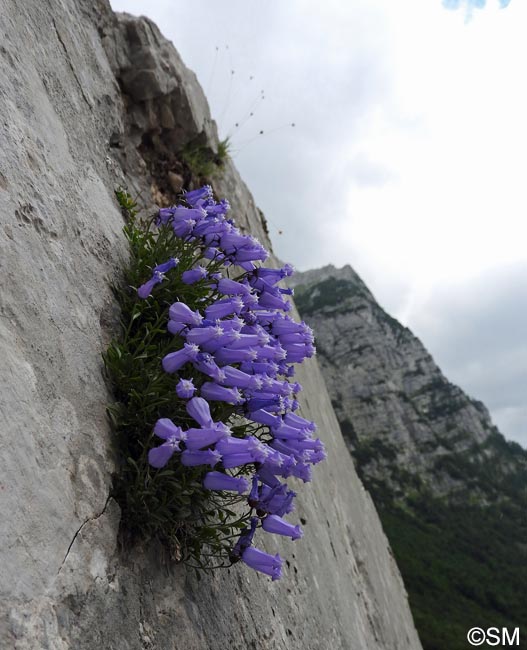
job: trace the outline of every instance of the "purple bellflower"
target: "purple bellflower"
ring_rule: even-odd
[[[193,383],[192,379],[181,379],[176,386],[176,392],[178,396],[182,399],[188,399],[192,398],[196,390],[196,388]]]
[[[295,526],[287,522],[277,515],[267,515],[262,522],[262,528],[267,532],[289,537],[293,540],[299,539],[303,536],[303,532],[299,525]]]
[[[278,554],[274,556],[253,547],[249,547],[243,552],[242,557],[243,562],[255,570],[266,574],[272,577],[273,581],[282,577],[282,567],[283,561]]]
[[[162,363],[163,369],[168,373],[175,373],[188,362],[196,360],[200,351],[198,346],[194,344],[185,343],[182,349],[172,353],[170,353],[163,358]]]
[[[159,419],[154,428],[154,433],[166,441],[161,446],[154,448],[149,451],[148,457],[150,465],[156,468],[160,468],[165,466],[176,451],[180,451],[180,443],[186,439],[186,434],[170,420],[166,418]]]
[[[162,366],[167,373],[177,373],[175,388],[177,396],[186,402],[187,413],[198,425],[183,431],[166,417],[157,421],[153,431],[164,443],[148,451],[150,464],[157,468],[164,467],[176,451],[178,460],[184,466],[203,467],[203,486],[208,490],[236,492],[257,516],[252,516],[250,527],[243,531],[231,552],[231,561],[242,559],[245,564],[275,579],[281,578],[282,559],[251,547],[258,526],[265,532],[300,539],[302,529],[284,520],[283,516],[293,511],[295,494],[284,480],[292,476],[307,482],[311,479],[311,467],[325,458],[326,453],[320,439],[314,439],[315,424],[295,413],[299,406],[296,396],[303,388],[292,380],[296,365],[315,354],[313,331],[303,322],[296,322],[289,314],[293,304],[286,298],[294,292],[278,284],[293,274],[290,264],[274,270],[260,266],[269,254],[256,239],[241,232],[227,216],[228,201],[215,202],[210,185],[184,193],[184,204],[160,209],[156,225],[173,230],[189,250],[194,246],[194,267],[181,270],[176,257],[154,267],[152,278],[138,289],[139,298],[147,298],[170,270],[183,286],[200,283],[196,290],[189,289],[193,309],[179,298],[169,308],[168,332],[181,339],[184,347],[163,357]],[[225,422],[213,421],[211,409],[251,421],[250,429],[233,425],[232,433]],[[229,468],[238,468],[251,478],[252,487],[248,496],[249,482],[245,476],[231,475]],[[223,409],[221,404],[231,404],[231,408]],[[218,467],[208,472],[205,466]]]
[[[249,488],[249,483],[245,477],[235,477],[216,471],[206,473],[203,483],[205,488],[211,490],[221,490],[238,492],[238,494],[244,494]]]

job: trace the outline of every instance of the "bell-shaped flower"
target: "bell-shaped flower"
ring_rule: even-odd
[[[199,347],[193,344],[185,343],[182,349],[167,355],[162,359],[162,365],[165,372],[170,373],[176,372],[184,365],[188,362],[196,360],[200,352]]]
[[[213,426],[213,422],[210,411],[210,407],[207,401],[201,397],[193,397],[186,405],[186,410],[191,417],[203,427],[209,427]]]
[[[186,434],[181,428],[177,426],[168,418],[160,418],[154,427],[154,433],[166,441],[160,446],[149,450],[148,456],[149,464],[156,468],[160,468],[165,466],[176,451],[180,451],[180,442],[186,439]]]
[[[192,311],[184,302],[174,302],[169,309],[169,316],[171,320],[195,326],[201,325],[204,317],[197,311]]]
[[[195,283],[206,278],[207,276],[207,269],[200,265],[195,268],[185,271],[182,274],[181,279],[184,284],[190,285]]]
[[[206,185],[202,187],[195,190],[185,192],[184,197],[183,197],[188,204],[192,206],[198,205],[204,201],[211,200],[213,197],[213,193],[211,185]]]
[[[247,400],[247,412],[254,412],[260,410],[267,410],[273,413],[282,409],[282,398],[271,394],[267,395],[263,393],[259,393],[254,392],[253,395],[259,395],[256,397],[252,397]]]
[[[268,279],[263,278],[259,275],[254,274],[250,274],[248,278],[248,282],[254,289],[260,293],[268,292],[273,295],[278,296],[280,295],[279,288],[275,286],[273,282]]]
[[[244,494],[249,488],[249,481],[244,477],[234,477],[217,471],[207,472],[202,483],[206,489],[213,490],[221,490],[238,492],[238,494]]]
[[[256,474],[252,476],[251,485],[251,489],[250,493],[248,497],[248,503],[251,508],[256,507],[259,500],[260,488],[258,476]]]
[[[293,455],[289,455],[282,453],[275,449],[272,449],[269,453],[262,467],[268,468],[272,473],[286,478],[290,476],[294,467],[296,466],[297,462]]]
[[[289,444],[293,447],[299,450],[320,452],[325,451],[325,447],[323,442],[319,438],[315,439],[310,438],[301,440],[300,439],[294,440],[289,441]]]
[[[312,481],[312,470],[310,465],[303,463],[298,463],[291,469],[291,474],[296,477],[301,479],[305,483]]]
[[[259,305],[259,300],[258,296],[252,293],[248,293],[241,296],[244,306],[245,310],[252,310],[256,309]],[[253,319],[256,324],[257,318],[254,314]]]
[[[174,320],[169,320],[167,325],[167,329],[171,334],[176,335],[180,335],[184,336],[184,330],[188,329],[188,324],[179,322]]]
[[[264,325],[269,324],[280,318],[281,315],[279,311],[273,310],[266,310],[258,309],[254,311],[258,323]]]
[[[254,334],[241,334],[237,332],[237,336],[233,338],[230,342],[224,344],[226,348],[233,349],[240,349],[252,347],[256,347],[260,344],[261,336]]]
[[[234,363],[239,363],[243,361],[253,361],[257,356],[257,350],[252,348],[246,349],[234,350],[223,347],[217,350],[214,354],[214,357],[217,363],[221,365],[230,365]]]
[[[213,201],[210,201],[203,205],[204,209],[206,210],[207,214],[214,215],[225,215],[229,211],[230,207],[229,201],[226,199],[222,199],[217,203]]]
[[[185,238],[191,234],[196,223],[195,219],[185,219],[172,222],[172,227],[176,236],[181,238]]]
[[[193,363],[194,367],[201,372],[212,378],[215,381],[221,383],[225,377],[223,370],[219,367],[212,356],[207,353],[201,353]]]
[[[286,359],[287,352],[279,345],[264,345],[257,348],[258,355],[257,358],[259,360],[269,360],[280,361]]]
[[[148,455],[148,460],[150,465],[158,469],[165,466],[176,451],[180,451],[180,442],[177,440],[170,439],[161,445],[161,446],[150,449]]]
[[[284,421],[287,425],[303,429],[304,428],[312,432],[315,432],[317,427],[315,423],[304,418],[296,414],[292,413],[287,413],[284,417]]]
[[[258,517],[252,517],[250,521],[250,528],[243,528],[241,534],[236,543],[229,556],[234,560],[238,560],[241,556],[245,549],[251,546],[254,535],[259,521]]]
[[[285,361],[288,363],[301,363],[304,359],[308,357],[308,352],[307,345],[303,344],[289,344],[286,350],[286,354]]]
[[[170,419],[166,418],[162,418],[157,420],[153,430],[155,435],[165,440],[185,441],[186,437],[186,433],[182,431],[182,429],[174,424]]]
[[[225,251],[228,255],[235,253],[237,249],[239,249],[244,246],[250,243],[248,239],[245,235],[241,234],[239,230],[232,226],[229,230],[222,235],[220,242],[221,249]]]
[[[220,261],[225,259],[225,255],[215,246],[210,246],[203,251],[203,257],[212,261]]]
[[[266,425],[270,427],[280,427],[282,421],[280,417],[269,412],[264,409],[259,409],[255,411],[249,411],[247,417],[255,422]]]
[[[171,269],[176,267],[179,262],[178,258],[171,257],[168,261],[158,265],[153,268],[153,273],[157,272],[163,274],[167,273]]]
[[[272,359],[267,361],[259,361],[251,363],[251,370],[256,374],[262,375],[266,375],[272,378],[276,378],[279,371],[278,365]]]
[[[151,295],[152,290],[154,286],[162,282],[165,277],[163,273],[155,271],[153,274],[152,278],[138,288],[137,293],[140,299],[145,299]]]
[[[259,305],[264,308],[269,308],[283,310],[288,311],[290,307],[288,309],[289,301],[279,296],[276,296],[271,293],[267,291],[262,293],[259,297]]]
[[[188,450],[199,450],[214,444],[223,438],[230,435],[226,430],[214,426],[200,429],[194,428],[189,429],[186,431],[187,437],[185,443]]]
[[[182,399],[188,399],[192,398],[196,390],[196,388],[193,383],[192,379],[181,379],[176,386],[176,394]]]
[[[286,381],[280,381],[267,376],[263,376],[265,377],[262,381],[264,390],[286,397],[292,394],[292,386]]]
[[[227,365],[222,367],[222,370],[224,374],[224,378],[221,383],[227,386],[244,389],[256,390],[261,387],[262,381],[259,376],[248,374],[236,368]]]
[[[181,455],[181,463],[185,466],[192,466],[209,465],[213,467],[219,462],[221,461],[221,453],[211,449],[202,451],[188,450],[184,450]]]
[[[256,485],[253,480],[252,488],[248,498],[248,505],[256,510],[259,516],[261,516],[266,513],[275,514],[277,509],[284,501],[288,492],[287,485],[279,482],[275,485],[271,487],[263,483],[259,486],[258,481],[258,477],[256,474]],[[270,502],[274,502],[276,507],[272,507]]]
[[[241,466],[248,465],[255,462],[252,452],[241,452],[239,453],[232,453],[227,455],[222,458],[222,466],[227,469]]]
[[[246,324],[251,326],[256,324],[257,323],[257,319],[254,313],[249,310],[244,310],[242,316],[243,319]]]
[[[293,501],[297,494],[293,490],[288,490],[283,493],[277,493],[271,496],[265,503],[265,509],[268,513],[280,516],[291,513],[294,509]]]
[[[305,457],[307,462],[313,464],[317,464],[321,462],[327,458],[327,452],[324,449],[312,451],[308,450]]]
[[[222,277],[217,284],[217,289],[220,294],[233,296],[236,295],[246,295],[250,293],[251,287],[246,285],[242,283],[228,278]]]
[[[223,458],[222,463],[224,467],[237,467],[252,463],[263,463],[269,454],[269,448],[257,439],[252,436],[244,439],[229,437],[231,438],[224,438],[217,443],[215,449],[220,452]]]
[[[201,388],[201,395],[206,399],[210,401],[223,401],[229,404],[238,405],[236,404],[241,404],[245,401],[238,389],[221,386],[213,382],[205,382]]]
[[[273,437],[278,438],[282,440],[304,440],[310,436],[310,432],[306,429],[302,429],[293,427],[282,422],[279,426],[272,426],[271,431]]]
[[[272,328],[273,333],[277,335],[299,332],[303,332],[303,323],[297,323],[291,318],[287,316],[284,316],[277,318],[273,321]]]
[[[294,267],[289,264],[285,264],[282,268],[278,269],[270,268],[260,267],[256,272],[257,277],[262,278],[269,282],[275,284],[283,278],[291,276],[294,272]]]
[[[311,341],[309,335],[300,331],[284,334],[278,335],[281,346],[282,345],[286,350],[288,345],[297,344],[304,344]]]
[[[270,487],[276,487],[277,485],[281,485],[280,481],[276,475],[275,468],[262,464],[257,471],[258,478],[266,485]]]
[[[240,296],[234,296],[234,297],[218,300],[205,309],[205,313],[207,318],[212,320],[224,318],[235,313],[240,314],[244,306]]]
[[[247,547],[242,555],[242,561],[250,567],[256,570],[272,577],[273,581],[282,578],[282,567],[283,561],[278,554],[273,556],[253,547]]]
[[[197,223],[201,222],[206,216],[206,212],[202,208],[198,206],[190,208],[183,206],[177,206],[172,209],[172,215],[173,223],[184,222],[191,220]]]
[[[303,462],[305,457],[304,454],[304,450],[297,447],[296,444],[298,441],[291,439],[287,440],[287,442],[277,439],[271,440],[270,446],[274,449],[280,452],[285,455],[289,456],[293,456],[298,462]]]
[[[285,411],[294,411],[298,410],[300,406],[299,402],[295,399],[283,398],[283,406]]]
[[[303,534],[301,527],[297,525],[295,526],[276,515],[267,515],[262,521],[262,528],[267,532],[289,537],[294,541],[301,538]]]
[[[216,448],[221,454],[235,453],[239,453],[247,451],[252,452],[258,450],[263,451],[265,457],[267,453],[267,447],[255,437],[251,436],[243,438],[238,438],[233,436],[233,437],[226,438],[221,440],[217,443]]]
[[[212,340],[219,340],[225,333],[222,327],[218,325],[214,326],[200,327],[196,327],[189,331],[186,337],[187,342],[202,346]]]
[[[244,321],[237,315],[234,315],[232,318],[224,320],[216,320],[216,324],[221,326],[225,332],[230,331],[240,331],[244,325]]]
[[[225,468],[235,467],[256,462],[264,462],[269,453],[268,447],[253,437],[245,439],[238,439],[232,437],[228,438],[224,438],[217,443],[215,449],[221,453],[223,458],[222,463]]]
[[[170,208],[163,208],[159,209],[158,214],[155,221],[158,226],[162,224],[165,225],[172,219],[173,214],[173,210]]]
[[[214,353],[220,348],[225,347],[229,347],[234,341],[238,340],[241,336],[240,332],[235,329],[231,329],[230,331],[225,331],[221,336],[209,339],[208,341],[203,344],[203,348],[210,353]]]

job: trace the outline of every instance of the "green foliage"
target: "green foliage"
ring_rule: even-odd
[[[467,648],[466,633],[473,626],[486,627],[490,626],[514,628],[527,621],[527,600],[524,595],[527,582],[527,520],[519,511],[496,505],[485,508],[475,505],[453,505],[429,496],[420,496],[413,502],[411,511],[398,507],[381,507],[380,516],[408,590],[411,607],[424,650],[463,650]],[[521,647],[527,648],[524,637]]]
[[[229,154],[231,146],[229,138],[226,138],[219,142],[217,155],[213,153],[210,148],[195,142],[191,142],[186,145],[181,152],[181,160],[187,165],[194,179],[210,179],[220,171]]]
[[[374,460],[378,460],[385,459],[389,461],[395,461],[397,456],[396,448],[391,444],[379,438],[372,438],[372,439],[362,442],[357,441],[353,456],[361,466],[365,466]]]
[[[230,154],[231,148],[231,142],[229,137],[227,136],[225,139],[220,141],[218,145],[217,164],[222,165],[227,158]]]
[[[197,178],[210,178],[216,170],[216,166],[214,161],[214,157],[209,148],[193,144],[187,144],[181,152],[181,158],[190,170],[193,177]]]
[[[399,467],[396,461],[385,468],[385,481],[367,475],[366,465],[374,459],[390,461],[391,455],[379,441],[360,445],[353,451],[361,477],[374,500],[409,594],[411,608],[424,650],[464,650],[466,646],[466,633],[473,626],[492,626],[514,628],[527,619],[527,602],[525,598],[527,579],[527,491],[526,473],[527,453],[518,445],[507,442],[500,434],[492,434],[484,443],[472,446],[464,452],[450,453],[437,458],[433,471],[441,475],[447,474],[461,482],[463,487],[446,498],[437,498],[419,476]]]
[[[149,279],[154,266],[172,257],[178,257],[180,271],[193,267],[199,260],[199,252],[193,244],[176,237],[170,229],[156,229],[152,222],[136,221],[136,204],[126,192],[119,190],[116,195],[122,209],[128,217],[124,230],[131,252],[130,263],[124,274],[122,285],[113,289],[121,309],[121,327],[117,337],[112,341],[104,355],[105,370],[116,401],[108,408],[113,431],[117,458],[117,470],[114,478],[113,493],[122,510],[122,540],[129,541],[157,538],[166,545],[173,559],[181,559],[201,568],[230,565],[228,557],[233,539],[246,524],[248,516],[239,506],[245,499],[222,492],[213,493],[201,487],[205,467],[184,467],[179,464],[170,464],[162,470],[155,470],[148,464],[147,451],[154,445],[152,429],[158,418],[168,417],[183,428],[195,426],[174,389],[174,379],[162,370],[161,360],[165,355],[182,347],[182,340],[169,334],[166,329],[169,305],[179,298],[192,309],[202,309],[217,297],[203,281],[188,286],[181,282],[181,273],[168,273],[166,279],[148,300],[138,299],[136,288]],[[210,410],[215,421],[231,422],[234,408],[218,401]],[[235,422],[231,424],[234,435],[250,435],[249,426]],[[200,373],[189,376],[198,389],[204,380]],[[212,262],[209,268],[210,274],[220,269],[220,261],[217,269]]]

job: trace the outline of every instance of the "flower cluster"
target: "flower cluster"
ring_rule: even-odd
[[[301,528],[288,522],[282,517],[292,512],[295,493],[284,481],[290,477],[311,481],[311,466],[326,458],[323,442],[313,437],[316,425],[297,414],[300,384],[291,380],[294,375],[294,365],[315,354],[313,332],[304,322],[298,323],[289,315],[291,290],[278,286],[281,280],[293,273],[292,267],[266,268],[261,265],[269,254],[256,239],[242,233],[226,215],[229,209],[228,201],[214,202],[211,188],[207,186],[184,194],[185,205],[160,209],[156,220],[159,229],[170,229],[176,237],[193,244],[198,253],[192,266],[182,271],[175,257],[152,268],[152,277],[139,287],[137,296],[146,300],[174,269],[184,286],[199,283],[209,289],[202,308],[191,309],[179,294],[169,308],[167,328],[179,348],[162,357],[164,372],[174,376],[174,390],[179,398],[186,401],[186,411],[196,425],[184,430],[169,418],[159,418],[153,432],[163,443],[149,450],[148,459],[152,468],[164,468],[173,456],[185,467],[208,467],[202,484],[207,490],[243,494],[252,515],[230,552],[231,562],[239,560],[275,579],[281,577],[282,558],[252,547],[253,537],[258,526],[267,532],[296,539],[302,536]],[[227,418],[214,421],[210,409],[221,404],[228,405]],[[240,421],[247,423],[244,427],[234,426]]]

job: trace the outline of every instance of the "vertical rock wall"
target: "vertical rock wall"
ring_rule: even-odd
[[[305,415],[316,419],[329,451],[328,463],[316,470],[316,481],[301,491],[298,515],[306,519],[304,540],[283,548],[288,561],[283,581],[273,583],[241,566],[199,580],[182,566],[169,565],[154,545],[122,553],[115,544],[120,512],[109,494],[113,461],[104,407],[109,398],[101,373],[101,355],[116,319],[109,286],[126,257],[121,218],[112,190],[121,183],[140,193],[142,204],[151,209],[151,192],[169,201],[164,185],[171,151],[194,139],[214,151],[218,140],[203,93],[172,47],[148,20],[114,16],[105,0],[0,0],[0,328],[0,496],[2,545],[0,549],[0,648],[26,650],[259,648],[416,649],[420,648],[401,580],[370,499],[358,481],[315,361],[309,362],[299,378],[304,385]],[[229,161],[216,188],[232,201],[234,218],[265,242],[265,225],[247,189]]]

